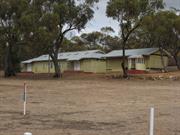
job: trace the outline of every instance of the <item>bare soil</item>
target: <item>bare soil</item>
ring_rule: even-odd
[[[24,132],[28,131],[33,133],[33,135],[148,135],[149,109],[151,107],[155,107],[155,123],[156,127],[155,129],[156,135],[180,135],[180,81],[169,81],[165,80],[161,81],[129,80],[111,79],[96,77],[91,77],[87,78],[84,76],[79,78],[67,78],[60,80],[51,80],[15,79],[6,79],[0,78],[0,135],[23,135]],[[24,81],[26,81],[28,85],[28,93],[27,116],[22,116],[23,103],[22,98]]]

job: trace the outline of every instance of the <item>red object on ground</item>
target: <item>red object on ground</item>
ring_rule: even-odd
[[[128,74],[143,74],[147,73],[147,71],[141,70],[128,70]]]
[[[65,70],[67,71],[64,71],[64,73],[73,73],[71,74],[75,73],[79,73],[78,74],[80,73],[87,74],[94,74],[92,72],[88,72],[80,71],[69,70]]]

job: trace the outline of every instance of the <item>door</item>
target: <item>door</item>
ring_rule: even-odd
[[[32,64],[27,64],[27,72],[32,72]]]
[[[135,59],[131,59],[131,69],[135,69],[136,67],[136,66],[135,63],[136,65]]]
[[[80,62],[79,61],[75,61],[74,64],[74,71],[80,71]]]

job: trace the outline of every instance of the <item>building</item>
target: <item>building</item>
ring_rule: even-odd
[[[102,51],[98,50],[89,50],[89,51],[67,52],[63,53],[59,53],[58,56],[59,65],[61,69],[61,72],[68,71],[78,71],[94,73],[104,73],[117,72],[121,72],[122,70],[121,64],[122,62],[123,54],[122,50],[116,50],[112,51],[105,55]],[[133,70],[140,71],[158,70],[163,69],[163,67],[161,58],[161,54],[158,48],[146,48],[142,49],[127,49],[125,52],[126,57],[126,61],[125,66],[130,70],[135,71]],[[22,62],[22,70],[23,72],[44,73],[54,73],[54,65],[49,55],[44,55],[25,61]],[[165,66],[168,66],[168,52],[167,54],[164,50],[163,53],[163,57]]]
[[[130,70],[141,70],[146,71],[152,69],[161,69],[163,68],[161,58],[161,54],[159,49],[157,48],[146,48],[144,49],[127,49],[125,52],[126,60],[126,64],[125,62],[126,67]],[[107,72],[118,72],[122,71],[121,62],[122,64],[123,51],[121,50],[115,50],[105,55],[106,61],[106,68]],[[168,64],[168,57],[166,52],[164,50],[163,55],[163,57],[165,65],[166,67]]]
[[[61,72],[68,71],[78,71],[96,73],[102,73],[106,72],[106,62],[104,58],[103,59],[104,54],[102,51],[98,50],[90,50],[88,51],[69,52],[67,52],[58,54],[58,59],[61,70]],[[23,61],[22,64],[22,71],[24,72],[43,73],[54,73],[54,66],[50,57],[48,56],[50,55],[43,55],[26,61]]]

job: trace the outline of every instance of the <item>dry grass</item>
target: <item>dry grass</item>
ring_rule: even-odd
[[[86,79],[82,78],[68,78],[61,80],[36,80],[14,79],[0,79],[0,135],[22,135],[25,131],[29,131],[33,133],[33,135],[105,135],[146,135],[148,130],[148,109],[153,106],[156,108],[156,135],[180,135],[180,85],[179,81],[153,81],[131,80],[125,81],[121,80],[105,79],[93,76]],[[24,117],[22,114],[22,101],[21,99],[24,81],[28,82],[28,115]]]

